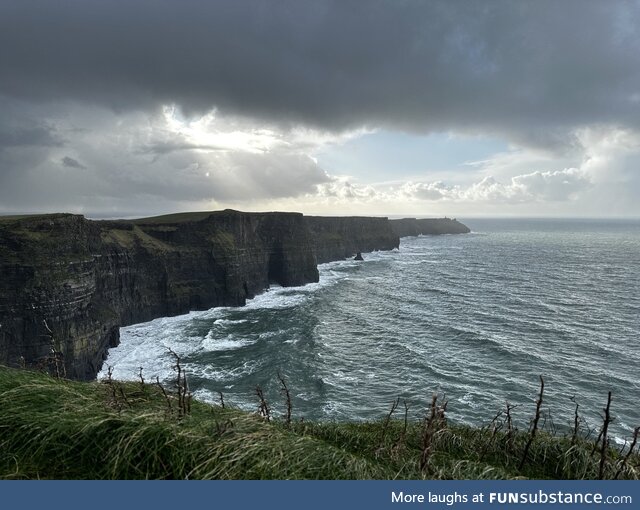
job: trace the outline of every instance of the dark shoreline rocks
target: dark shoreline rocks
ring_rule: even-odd
[[[55,353],[61,354],[67,377],[84,380],[94,379],[100,369],[108,349],[119,344],[119,327],[158,318],[221,306],[240,306],[273,283],[285,286],[295,286],[318,281],[317,264],[352,257],[355,253],[398,248],[400,235],[417,235],[407,227],[423,220],[393,220],[364,217],[306,217],[298,213],[248,213],[227,210],[215,212],[186,213],[134,220],[94,221],[79,215],[59,214],[0,218],[0,364],[33,366]],[[451,223],[451,232],[440,231],[435,233],[456,233],[460,224],[436,220],[440,230]]]

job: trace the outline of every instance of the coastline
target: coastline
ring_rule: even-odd
[[[68,378],[92,380],[100,370],[108,349],[118,344],[120,326],[222,306],[239,306],[274,283],[287,287],[318,281],[317,263],[343,259],[357,253],[393,249],[399,246],[399,237],[393,228],[395,220],[369,217],[306,217],[299,213],[248,213],[226,210],[216,212],[188,213],[119,221],[92,221],[78,215],[60,214],[0,218],[0,268],[4,277],[0,285],[0,364],[35,366],[53,356],[61,359]],[[452,219],[431,220],[420,232],[430,232],[434,224],[439,228],[434,233],[459,232],[462,225]]]

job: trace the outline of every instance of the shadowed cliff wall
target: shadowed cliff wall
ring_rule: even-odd
[[[391,250],[399,247],[399,236],[391,229],[388,218],[383,217],[328,217],[306,216],[305,221],[310,231],[318,264],[351,257],[359,252],[369,252],[379,250]]]
[[[78,215],[64,214],[0,218],[0,364],[19,365],[36,365],[53,352],[61,353],[68,378],[93,379],[100,369],[108,349],[118,344],[120,326],[218,306],[239,306],[274,283],[284,286],[295,286],[318,281],[317,263],[342,259],[363,252],[398,248],[400,235],[444,232],[408,231],[417,220],[390,221],[385,218],[351,217],[304,217],[298,213],[248,213],[227,210],[217,212],[187,213],[135,220],[92,221]]]
[[[195,219],[190,215],[153,218],[146,220],[109,222],[86,220],[83,216],[61,214],[0,221],[0,362],[15,365],[22,363],[32,364],[51,354],[52,344],[56,351],[63,353],[68,376],[79,379],[93,379],[100,368],[107,349],[118,344],[120,326],[211,307],[244,305],[245,301],[274,283],[285,286],[300,285],[319,280],[316,261],[309,235],[301,214],[291,213],[244,214],[233,211],[223,211]]]

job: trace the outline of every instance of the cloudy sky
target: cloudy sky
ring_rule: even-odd
[[[173,0],[45,1],[3,0],[0,4],[0,213],[68,211],[97,216],[127,216],[231,207],[243,210],[292,210],[324,214],[392,214],[474,216],[640,216],[640,2],[595,0],[466,1],[432,0],[267,0],[213,1]]]

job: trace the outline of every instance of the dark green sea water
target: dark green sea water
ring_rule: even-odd
[[[276,375],[279,370],[286,376],[293,394],[294,417],[316,420],[361,420],[382,418],[395,397],[404,397],[411,405],[411,415],[421,415],[434,390],[447,396],[449,418],[457,422],[479,425],[489,422],[506,400],[515,405],[521,428],[526,428],[535,406],[539,375],[544,375],[547,395],[543,406],[558,429],[569,425],[575,407],[569,399],[575,396],[587,424],[595,427],[609,390],[613,392],[614,435],[620,443],[640,421],[640,221],[554,220],[462,220],[473,230],[472,234],[402,238],[400,250],[365,254],[365,262],[343,261],[320,266],[321,282],[298,288],[272,288],[242,308],[219,308],[122,328],[122,345],[110,351],[107,363],[114,367],[114,377],[134,380],[141,365],[147,378],[158,376],[168,384],[174,378],[166,346],[182,355],[196,397],[216,401],[221,390],[227,402],[248,409],[257,409],[255,387],[260,384],[277,410],[282,406]]]

